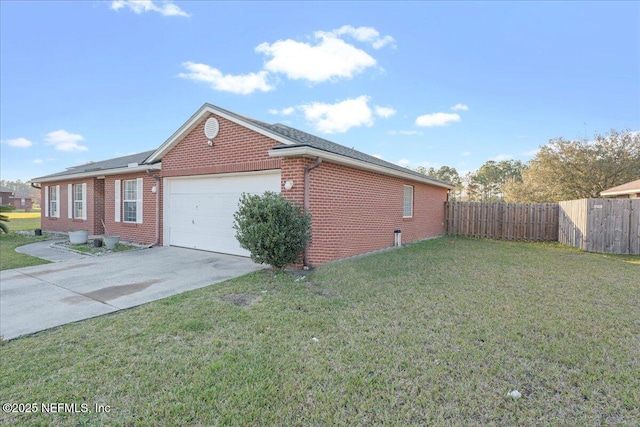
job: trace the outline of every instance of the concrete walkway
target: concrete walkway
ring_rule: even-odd
[[[247,258],[173,247],[160,247],[119,253],[96,257],[91,257],[48,247],[51,241],[27,245],[20,248],[20,252],[50,260],[56,263],[8,270],[0,271],[0,334],[5,340],[128,308],[230,279],[263,268]]]
[[[58,262],[79,259],[86,259],[88,256],[80,254],[76,252],[57,249],[52,246],[56,243],[63,242],[67,239],[58,239],[56,240],[48,240],[29,244],[15,248],[16,252],[22,253],[43,259],[53,262]]]

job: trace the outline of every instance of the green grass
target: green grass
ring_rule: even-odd
[[[60,245],[78,252],[95,255],[98,254],[106,254],[107,250],[106,246],[96,247],[94,245],[94,240],[90,239],[87,243],[75,245],[68,242],[64,242],[59,244]],[[115,247],[111,252],[124,252],[133,250],[137,250],[142,249],[138,246],[127,244],[118,243]]]
[[[638,266],[613,257],[585,253],[557,245],[442,238],[412,245],[403,249],[323,266],[307,277],[264,271],[108,316],[92,319],[8,342],[1,346],[0,402],[55,402],[110,405],[110,413],[62,414],[3,414],[0,423],[16,425],[134,425],[138,426],[223,425],[636,425],[640,415],[640,287]],[[514,388],[523,394],[519,401],[505,396]],[[254,303],[237,307],[232,301]]]
[[[46,237],[36,236],[28,236],[12,233],[7,234],[0,234],[0,270],[4,270],[43,264],[49,263],[49,261],[23,254],[15,252],[15,248],[24,245],[46,239]]]
[[[27,213],[23,212],[15,212],[9,212],[4,214],[11,220],[7,224],[10,231],[20,231],[33,230],[41,227],[41,217],[39,212],[31,212]]]

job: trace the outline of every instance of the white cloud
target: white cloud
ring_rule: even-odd
[[[214,90],[245,95],[250,94],[257,90],[266,92],[275,88],[267,83],[267,72],[263,71],[241,75],[224,74],[219,70],[208,65],[199,63],[188,62],[181,64],[190,72],[186,73],[179,73],[177,77],[209,83]]]
[[[164,16],[176,16],[189,17],[190,15],[174,4],[170,0],[160,1],[158,5],[152,0],[114,0],[111,4],[111,9],[117,11],[125,7],[137,14],[141,14],[150,11],[159,13]]]
[[[9,139],[2,142],[9,146],[17,148],[27,148],[32,146],[33,144],[31,141],[25,138],[21,137],[13,139]]]
[[[264,42],[255,48],[256,52],[261,53],[270,58],[265,64],[265,69],[271,72],[284,74],[290,79],[297,80],[301,79],[316,83],[336,78],[350,78],[368,68],[376,65],[376,60],[364,51],[342,40],[335,33],[318,31],[314,34],[315,44],[300,42],[290,39],[276,41],[271,44]]]
[[[460,115],[453,113],[449,113],[437,112],[439,113],[428,114],[419,116],[414,123],[418,126],[425,127],[448,126],[451,122],[460,122]]]
[[[371,156],[382,160],[383,160],[383,156],[379,154],[374,154]]]
[[[397,162],[397,163],[399,166],[406,167],[410,167],[411,163],[412,162],[407,159],[402,159]]]
[[[332,31],[331,34],[340,35],[349,35],[361,42],[366,42],[371,43],[374,49],[379,49],[387,45],[395,42],[394,38],[388,35],[380,38],[380,33],[375,28],[369,27],[361,27],[355,28],[349,25],[345,25],[340,28]]]
[[[468,106],[464,104],[459,103],[450,108],[455,111],[468,111],[469,107]]]
[[[46,135],[45,140],[48,145],[53,145],[56,150],[61,151],[88,151],[88,148],[85,146],[77,144],[85,139],[79,134],[72,134],[64,130],[58,130],[50,132]]]
[[[510,160],[514,157],[510,154],[499,154],[489,159],[490,160],[496,161],[496,162],[508,160]]]
[[[380,117],[384,118],[388,118],[396,114],[396,110],[390,107],[384,107],[376,106],[375,109],[376,114]]]
[[[295,107],[287,107],[280,110],[274,109],[270,109],[268,110],[270,114],[277,115],[282,115],[287,116],[293,114],[295,111]]]
[[[524,156],[528,156],[532,157],[537,155],[540,149],[541,148],[537,148],[529,151],[523,152],[520,154]]]
[[[42,164],[44,161],[41,159],[38,158],[33,160],[30,162],[33,164]]]
[[[461,153],[460,156],[470,156],[472,153],[469,151],[465,151]]]
[[[363,126],[372,126],[374,122],[373,114],[371,109],[368,105],[370,98],[364,95],[357,98],[349,99],[332,104],[316,102],[310,104],[300,105],[299,108],[304,112],[306,119],[310,121],[318,131],[326,133],[343,133],[354,127]]]

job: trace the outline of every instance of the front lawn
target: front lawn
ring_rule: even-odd
[[[16,252],[14,248],[46,239],[46,237],[38,236],[30,236],[12,233],[6,234],[2,233],[0,236],[0,271],[15,268],[25,267],[49,263],[49,261]]]
[[[640,417],[640,297],[639,266],[614,257],[585,253],[560,245],[440,238],[393,251],[320,267],[307,277],[265,271],[128,310],[7,342],[0,346],[0,402],[40,404],[54,402],[88,406],[88,413],[0,414],[0,422],[16,425],[134,425],[138,426],[223,425],[635,425]],[[507,396],[513,389],[522,393],[519,400]],[[95,412],[95,405],[109,406],[109,412]]]
[[[34,230],[41,227],[41,216],[40,212],[24,212],[14,211],[12,212],[3,213],[11,220],[7,224],[10,231],[19,231]]]

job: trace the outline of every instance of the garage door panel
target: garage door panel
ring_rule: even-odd
[[[241,248],[235,237],[235,231],[233,227],[233,214],[237,210],[240,197],[243,192],[254,194],[261,194],[267,191],[280,192],[280,171],[268,173],[211,177],[196,177],[185,179],[170,179],[168,187],[169,191],[169,202],[167,212],[168,236],[168,244],[173,245],[245,256],[249,256],[249,252]]]

